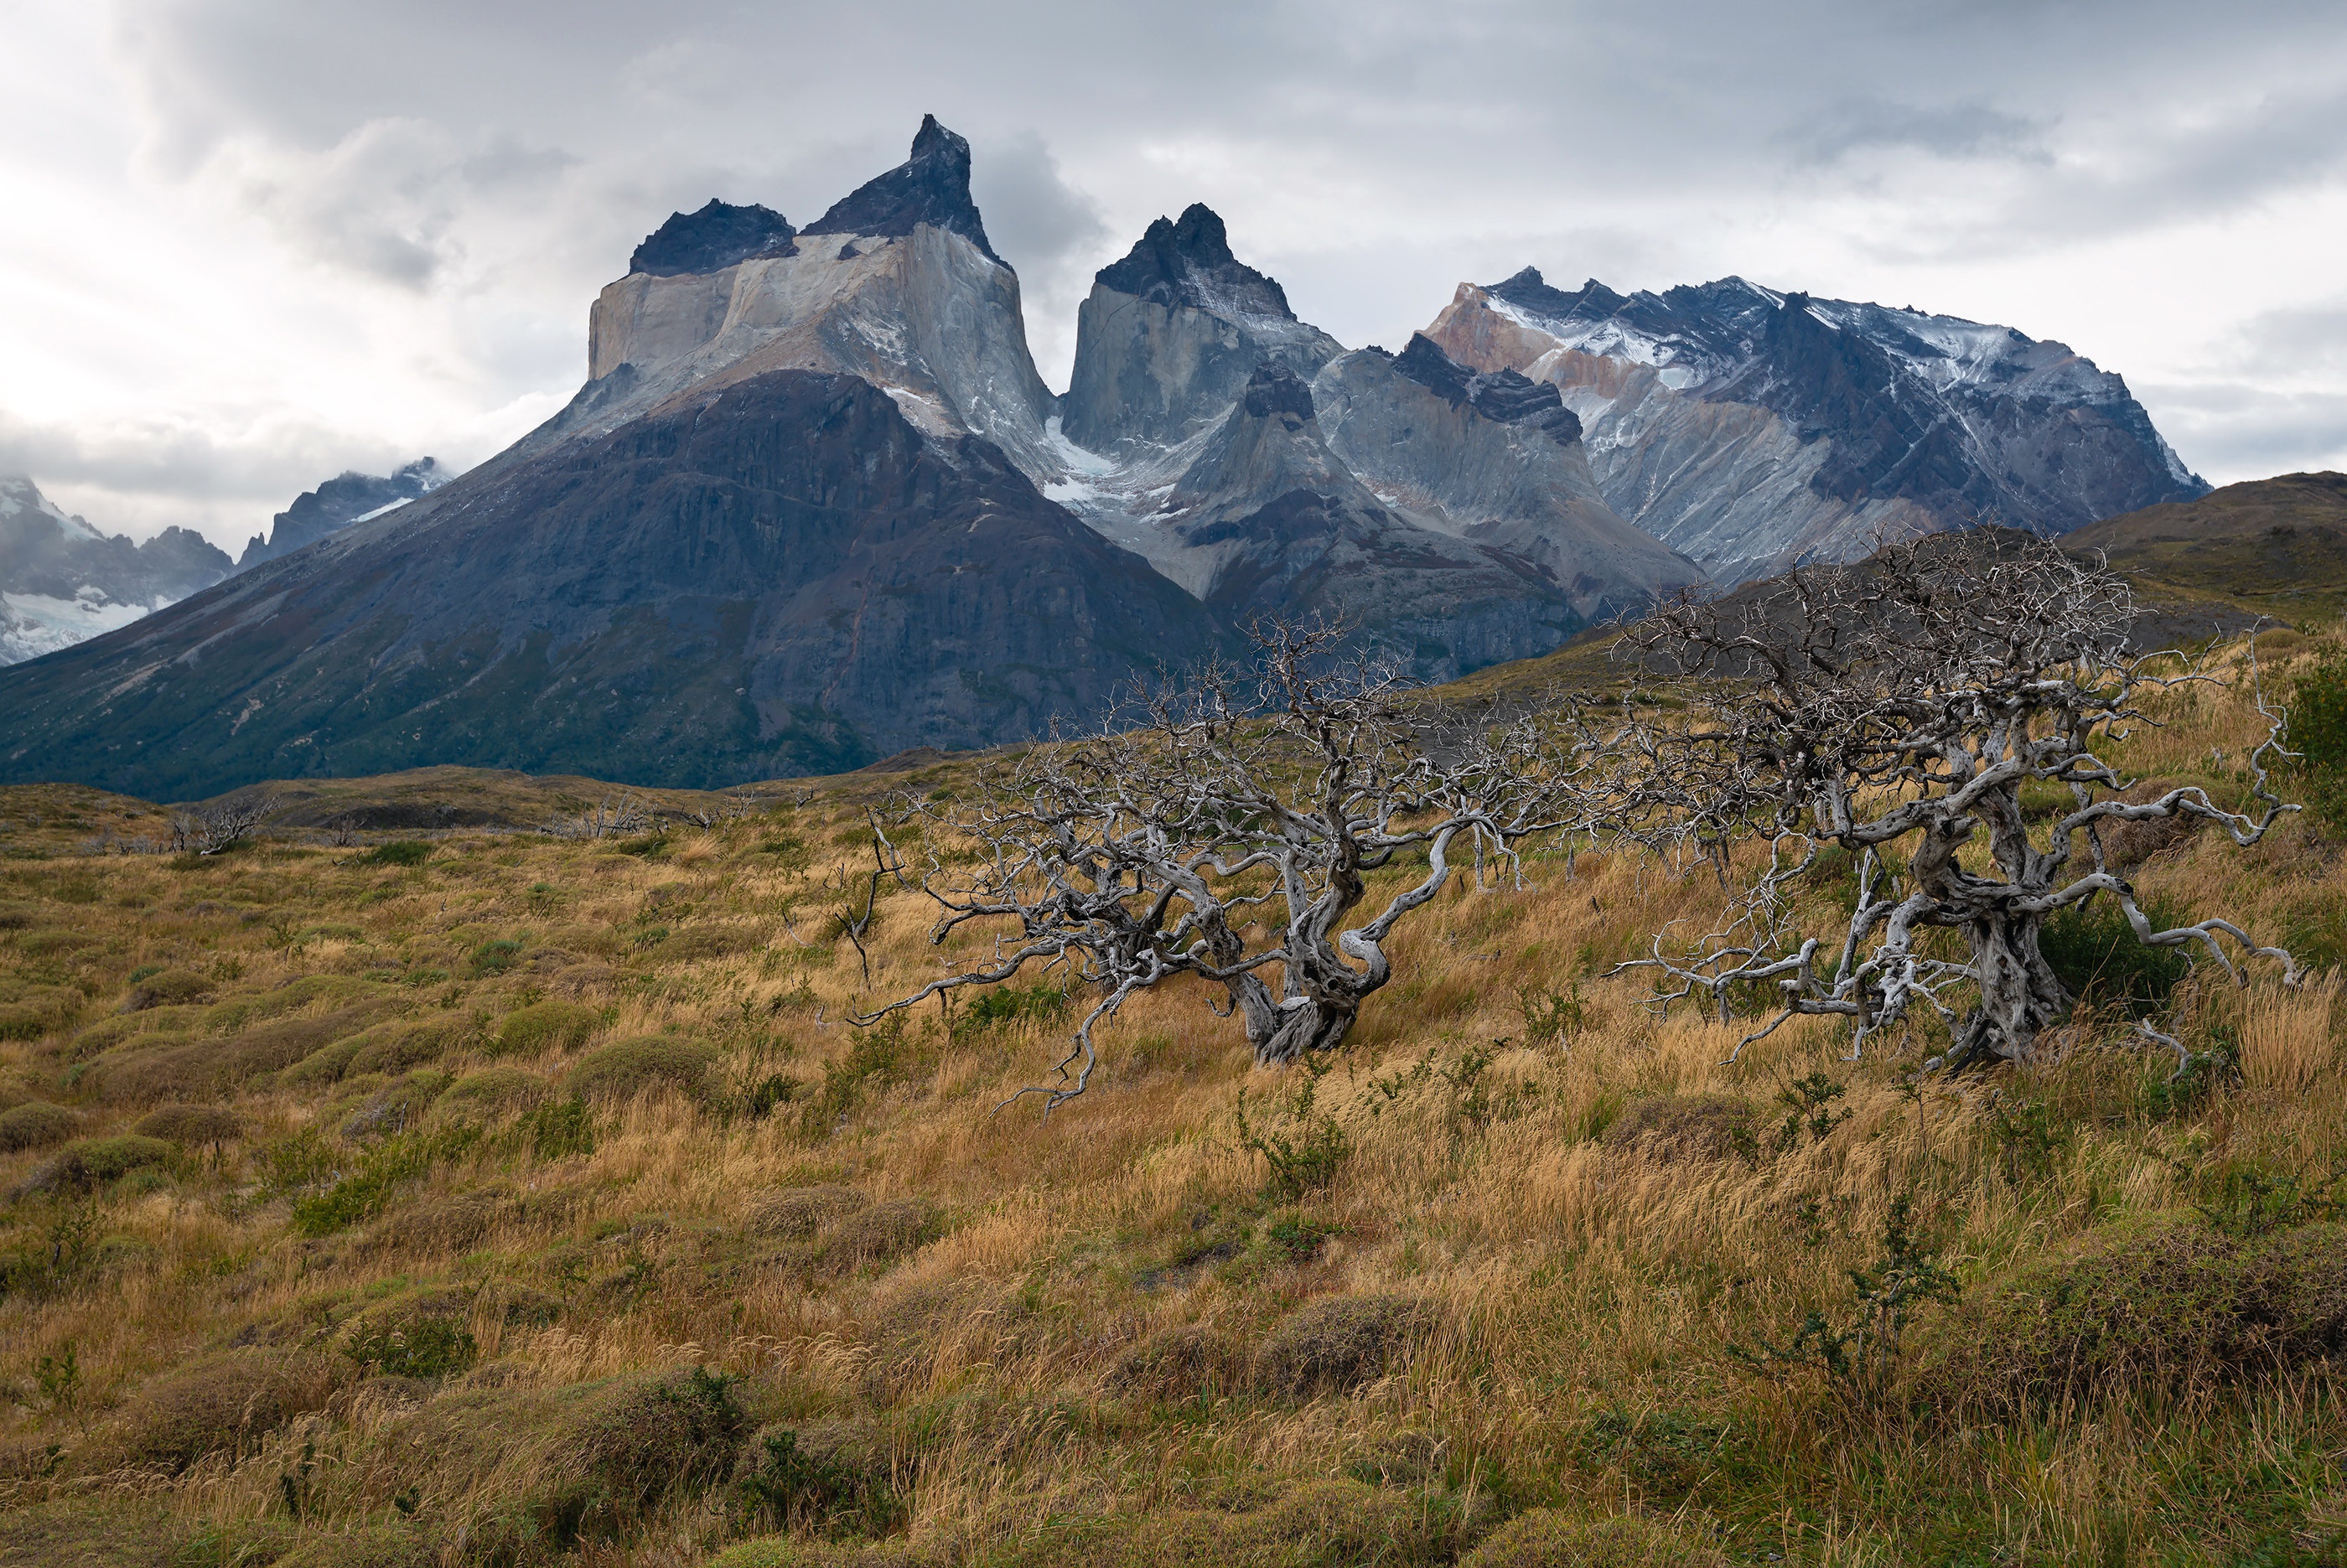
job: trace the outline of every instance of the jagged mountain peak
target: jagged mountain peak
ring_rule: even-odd
[[[292,553],[353,524],[381,516],[437,489],[456,476],[428,455],[401,466],[387,476],[370,476],[350,469],[296,497],[285,511],[274,515],[270,534],[252,536],[238,563],[239,570]]]
[[[1541,431],[1563,445],[1579,440],[1582,429],[1577,416],[1563,405],[1558,388],[1547,383],[1537,383],[1510,368],[1481,373],[1451,358],[1425,333],[1415,333],[1403,352],[1392,359],[1395,371],[1458,407],[1470,407],[1485,417]]]
[[[760,204],[735,206],[714,198],[694,213],[675,212],[634,250],[630,261],[630,272],[665,275],[716,272],[754,257],[795,254],[794,231],[782,214]]]
[[[47,518],[66,538],[97,540],[106,537],[78,516],[70,516],[47,499],[29,476],[0,477],[0,518],[12,518],[26,511]]]
[[[991,248],[969,185],[973,157],[969,140],[942,126],[933,115],[925,115],[906,162],[859,187],[801,231],[802,235],[834,234],[903,237],[923,223],[961,234],[993,261],[1002,261]]]
[[[1266,274],[1238,261],[1231,249],[1223,218],[1203,203],[1192,203],[1176,220],[1161,216],[1153,220],[1126,256],[1096,274],[1097,284],[1159,304],[1203,310],[1219,314],[1296,319],[1281,286]]]

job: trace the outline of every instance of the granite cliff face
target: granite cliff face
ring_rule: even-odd
[[[1315,380],[1314,392],[1330,449],[1388,503],[1425,525],[1529,563],[1543,574],[1583,620],[1602,620],[1703,580],[1699,568],[1614,514],[1592,477],[1577,420],[1553,387],[1507,370],[1478,374],[1449,358],[1420,334],[1398,356],[1372,347],[1332,360]]]
[[[2009,329],[1907,310],[1776,292],[1737,279],[1625,297],[1592,282],[1578,291],[1557,291],[1531,268],[1497,285],[1464,285],[1426,333],[1454,359],[1487,371],[1511,369],[1554,384],[1583,424],[1593,477],[1618,515],[1686,553],[1725,584],[1767,576],[1801,559],[1846,559],[1865,554],[1877,538],[1991,523],[2054,534],[2134,507],[2204,494],[2207,487],[2177,459],[2120,380],[2056,343],[2036,342]]]
[[[1349,355],[1328,335],[1296,318],[1278,282],[1234,256],[1221,219],[1201,205],[1155,220],[1126,257],[1100,272],[1081,316],[1077,355],[1059,430],[1065,471],[1049,493],[1230,616],[1336,614],[1432,681],[1550,649],[1595,619],[1702,579],[1699,569],[1614,518],[1588,474],[1574,419],[1553,390],[1515,374],[1479,374],[1421,338],[1399,358],[1371,349]]]
[[[389,476],[367,476],[350,470],[298,497],[286,510],[275,515],[269,535],[252,537],[236,565],[240,570],[302,548],[352,523],[377,516],[431,492],[454,476],[428,456],[398,469]]]
[[[1261,364],[1278,363],[1307,381],[1343,348],[1333,338],[1296,318],[1278,283],[1234,257],[1222,219],[1203,205],[1192,205],[1177,221],[1158,218],[1125,258],[1101,272],[1078,316],[1078,346],[1069,391],[1061,403],[1061,428],[1069,439],[1092,451],[1121,458],[1178,444],[1221,420]]]
[[[105,533],[48,502],[29,477],[0,477],[0,665],[14,664],[56,651],[120,627],[219,581],[235,569],[229,557],[191,530],[173,527],[142,543]]]
[[[712,264],[699,271],[636,271],[605,288],[589,314],[589,381],[569,407],[523,443],[529,451],[612,430],[704,382],[722,384],[789,368],[854,375],[889,391],[916,426],[944,438],[976,433],[1007,450],[1030,474],[1051,475],[1058,466],[1044,429],[1055,402],[1035,368],[1027,345],[1017,274],[994,257],[968,190],[969,145],[927,118],[907,163],[858,189],[779,250],[771,245],[736,257],[739,208],[671,219],[658,255],[700,254]],[[779,215],[770,214],[769,240],[789,230]]]

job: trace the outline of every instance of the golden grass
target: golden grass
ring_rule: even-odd
[[[1572,1520],[1635,1512],[1701,1550],[1804,1562],[2212,1563],[2273,1531],[2314,1539],[2336,1516],[2346,1433],[2328,1369],[2303,1366],[2166,1414],[2119,1404],[1977,1432],[1853,1404],[1821,1374],[1755,1377],[1733,1348],[1790,1337],[1809,1310],[1842,1313],[1901,1194],[1973,1293],[2058,1244],[2201,1200],[2198,1173],[2245,1164],[2309,1173],[2347,1155],[2336,975],[2296,993],[2188,981],[2178,1004],[2192,1040],[2237,1042],[2241,1082],[2177,1115],[2146,1109],[2165,1066],[2089,1028],[2035,1067],[1911,1085],[1926,1038],[1852,1064],[1829,1022],[1805,1020],[1721,1065],[1750,1021],[1646,1011],[1637,978],[1600,978],[1666,921],[1717,914],[1717,883],[1627,856],[1536,857],[1526,892],[1450,889],[1392,944],[1398,975],[1316,1091],[1351,1149],[1330,1183],[1291,1204],[1265,1197],[1265,1164],[1235,1135],[1239,1099],[1275,1117],[1296,1079],[1258,1071],[1198,988],[1136,999],[1114,1026],[1093,1091],[1051,1118],[999,1102],[1049,1071],[1065,1020],[945,1032],[931,1009],[847,1091],[825,1096],[872,1042],[839,1020],[938,972],[915,899],[881,900],[868,987],[852,948],[825,937],[827,875],[855,864],[861,795],[843,790],[786,811],[674,835],[653,854],[477,832],[441,835],[423,867],[363,865],[349,851],[283,842],[188,867],[147,856],[75,855],[97,806],[0,797],[13,846],[50,856],[0,863],[6,995],[58,1009],[41,1038],[0,1043],[0,1099],[70,1103],[93,1136],[127,1130],[150,1108],[84,1091],[167,1034],[221,1057],[282,1020],[260,1017],[290,981],[329,979],[404,1019],[448,1024],[443,1055],[364,1082],[278,1070],[226,1089],[247,1136],[87,1200],[15,1202],[0,1248],[35,1261],[87,1214],[88,1260],[61,1278],[21,1262],[0,1305],[0,1373],[15,1380],[1,1512],[151,1497],[184,1542],[308,1541],[320,1531],[425,1528],[440,1562],[462,1563],[552,1461],[534,1400],[699,1363],[733,1376],[760,1420],[867,1420],[893,1454],[908,1550],[1030,1562],[1061,1521],[1174,1518],[1227,1484],[1282,1496],[1311,1480],[1389,1471],[1418,1443],[1441,1459],[1387,1485],[1449,1522],[1416,1561],[1449,1560],[1509,1512],[1540,1505]],[[364,1383],[354,1365],[324,1408],[177,1476],[121,1466],[115,1434],[157,1378],[243,1338],[340,1355],[354,1322],[437,1296],[455,1300],[481,1365],[436,1389]],[[477,1121],[483,1132],[394,1186],[381,1214],[305,1235],[292,1205],[363,1166],[374,1143],[338,1131],[371,1097],[497,1067],[557,1087],[580,1056],[613,1041],[672,1033],[713,1048],[712,1091],[699,1102],[660,1090],[596,1108],[592,1153],[535,1155],[526,1110],[425,1112],[413,1135]],[[1305,1302],[1378,1294],[1423,1303],[1435,1327],[1421,1349],[1350,1394],[1300,1402],[1238,1386],[1184,1402],[1119,1395],[1117,1368],[1152,1337],[1198,1326],[1246,1358]],[[2205,832],[2137,873],[2141,889],[2274,929],[2347,897],[2347,869],[2310,824],[2242,854]],[[931,1236],[908,1255],[844,1266],[758,1225],[772,1194],[825,1183],[922,1206]],[[2186,687],[2126,752],[2131,769],[2239,788],[2239,757],[2262,733],[2242,702]],[[1635,1101],[1699,1094],[1749,1101],[1766,1143],[1746,1157],[1691,1157],[1602,1134]],[[582,1561],[693,1563],[746,1529],[723,1488],[671,1500]],[[587,1040],[502,1050],[502,1020],[550,999],[598,1009]],[[154,966],[216,977],[212,1002],[116,1016],[131,973]],[[1778,1139],[1779,1090],[1813,1072],[1840,1085],[1839,1126]],[[1528,1042],[1516,996],[1580,984],[1585,1013],[1570,1042]],[[269,1161],[306,1134],[331,1165],[281,1191]],[[400,1457],[436,1421],[452,1423],[445,1467]],[[283,1481],[310,1457],[313,1514],[290,1517]],[[2031,1105],[2051,1107],[2042,1150],[2004,1132]],[[738,1107],[774,1073],[792,1094],[762,1120]],[[69,1344],[81,1380],[67,1399],[39,1385]],[[352,1005],[323,992],[282,1014],[315,1023]],[[0,1155],[0,1188],[14,1189],[46,1155]],[[815,847],[804,866],[763,846],[787,836]]]

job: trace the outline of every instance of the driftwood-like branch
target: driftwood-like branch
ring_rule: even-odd
[[[1972,537],[1894,546],[1856,568],[1795,570],[1783,583],[1722,601],[1677,600],[1629,631],[1629,655],[1699,693],[1683,722],[1651,711],[1625,728],[1612,819],[1624,834],[1659,847],[1694,846],[1724,868],[1729,845],[1756,837],[1769,845],[1769,867],[1741,892],[1724,927],[1683,943],[1660,935],[1646,957],[1619,967],[1658,971],[1657,1008],[1705,992],[1726,1018],[1737,989],[1774,994],[1773,1016],[1736,1050],[1801,1015],[1850,1019],[1854,1051],[1924,1004],[1951,1024],[1950,1066],[2027,1056],[2036,1035],[2075,1000],[2038,949],[2040,927],[2053,913],[2107,897],[2145,945],[2196,948],[2244,985],[2249,959],[2278,960],[2287,985],[2301,979],[2295,960],[2220,917],[2161,929],[2142,911],[2130,882],[2108,862],[2101,834],[2109,825],[2191,815],[2219,824],[2236,845],[2255,845],[2291,806],[2272,792],[2269,765],[2283,750],[2284,713],[2265,701],[2251,644],[2248,673],[2270,733],[2250,754],[2251,805],[2235,812],[2189,785],[2137,804],[2100,749],[2147,723],[2146,695],[2180,684],[2222,682],[2205,659],[2128,651],[2132,600],[2121,578],[2041,542]],[[1794,911],[1800,881],[1830,845],[1856,863],[1856,895],[1846,926],[1831,939],[1806,933]],[[2030,783],[2066,789],[2073,806],[2034,840],[2021,802]],[[1928,957],[1918,943],[1934,927],[1963,934],[1963,959]]]
[[[1258,626],[1250,666],[1211,665],[1183,684],[1146,693],[1094,734],[1035,747],[953,799],[917,798],[904,807],[932,845],[954,845],[957,860],[932,859],[917,885],[938,909],[931,937],[939,945],[968,930],[988,934],[986,957],[882,1010],[906,1008],[954,988],[1002,983],[1029,969],[1064,973],[1093,998],[1051,1084],[1033,1089],[1051,1109],[1084,1091],[1098,1063],[1095,1031],[1135,993],[1187,975],[1218,988],[1262,1064],[1279,1065],[1341,1043],[1367,998],[1390,979],[1389,935],[1444,886],[1460,854],[1520,877],[1518,846],[1530,835],[1586,825],[1597,741],[1566,713],[1552,713],[1436,748],[1392,670],[1348,654],[1339,627]],[[1369,874],[1407,864],[1413,873],[1380,903],[1369,900]]]

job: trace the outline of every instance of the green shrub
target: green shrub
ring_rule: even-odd
[[[673,1037],[650,1036],[620,1040],[602,1046],[582,1057],[568,1074],[566,1084],[572,1093],[592,1099],[623,1099],[656,1086],[663,1086],[697,1099],[707,1091],[709,1072],[716,1056],[712,1050],[700,1041]]]
[[[477,1359],[478,1348],[475,1337],[466,1326],[446,1317],[419,1317],[400,1324],[370,1324],[354,1331],[344,1348],[344,1353],[370,1371],[394,1377],[436,1379],[469,1369]]]
[[[965,1017],[969,1027],[981,1028],[1024,1020],[1047,1021],[1061,1015],[1068,1007],[1069,994],[1065,989],[1040,983],[1027,989],[1006,986],[984,992],[971,1004]]]
[[[596,1009],[579,1004],[546,1000],[524,1007],[507,1015],[499,1026],[494,1047],[498,1053],[511,1055],[537,1054],[548,1050],[570,1050],[579,1046],[601,1025],[601,1015]]]
[[[48,1032],[56,1020],[47,1009],[23,1003],[0,1004],[0,1040],[36,1040]]]
[[[434,851],[433,845],[425,841],[400,840],[381,845],[354,857],[354,864],[411,867],[421,866],[430,858]]]
[[[2288,707],[2287,743],[2303,759],[2296,764],[2310,804],[2333,826],[2347,819],[2347,655],[2332,654],[2298,676]]]
[[[86,1192],[118,1180],[134,1170],[168,1163],[177,1151],[163,1140],[133,1133],[93,1139],[69,1145],[28,1174],[20,1190],[29,1193]]]
[[[477,1134],[470,1128],[452,1127],[431,1133],[409,1133],[393,1137],[363,1156],[358,1168],[321,1193],[296,1200],[291,1218],[296,1233],[312,1237],[331,1234],[380,1213],[401,1186],[427,1173],[434,1163],[458,1156],[470,1148]]]
[[[815,1423],[797,1430],[771,1429],[759,1434],[751,1451],[757,1464],[736,1481],[736,1491],[744,1512],[757,1522],[792,1529],[879,1535],[890,1530],[902,1515],[886,1442],[868,1422],[838,1420]]]
[[[0,1113],[0,1153],[11,1153],[53,1146],[71,1137],[80,1123],[78,1116],[66,1108],[41,1102],[30,1102]]]
[[[521,1130],[537,1159],[550,1160],[592,1153],[595,1146],[594,1124],[590,1107],[583,1095],[575,1093],[567,1099],[542,1103],[534,1108],[523,1122]]]
[[[1433,1327],[1433,1313],[1424,1303],[1397,1295],[1333,1296],[1311,1303],[1296,1310],[1266,1338],[1255,1360],[1255,1379],[1267,1392],[1302,1400],[1329,1393],[1345,1394],[1397,1368]]]
[[[516,938],[494,938],[478,945],[469,957],[470,969],[476,976],[504,973],[518,961],[524,949],[524,944]]]
[[[2113,1004],[2141,1014],[2163,1006],[2190,967],[2189,956],[2182,948],[2146,946],[2137,940],[2125,915],[2114,899],[2100,896],[2056,912],[2040,927],[2039,950],[2069,990],[2086,1005]],[[2175,911],[2162,900],[2146,900],[2139,905],[2156,929],[2176,925]]]
[[[2347,1350],[2347,1226],[2327,1223],[2243,1239],[2196,1222],[2158,1221],[2092,1235],[2062,1256],[2030,1263],[1973,1300],[1942,1340],[1926,1369],[1921,1396],[1952,1416],[2017,1417],[2111,1396],[2164,1393],[2286,1372]]]

